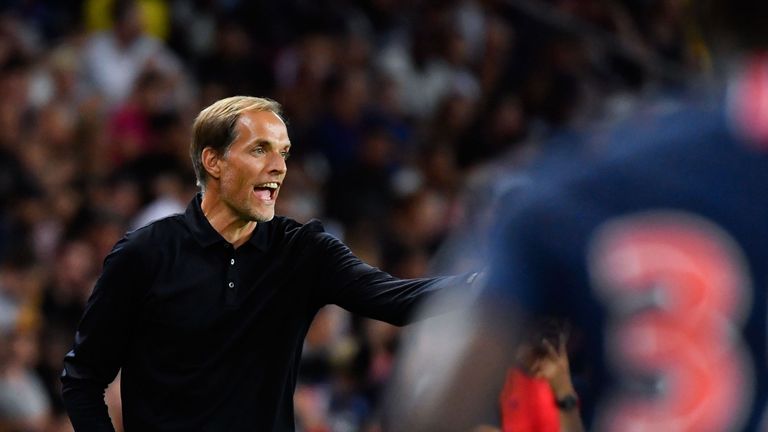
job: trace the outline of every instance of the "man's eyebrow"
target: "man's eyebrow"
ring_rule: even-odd
[[[257,138],[255,139],[249,143],[249,145],[254,147],[259,146],[274,146],[273,142],[267,139],[261,138]]]

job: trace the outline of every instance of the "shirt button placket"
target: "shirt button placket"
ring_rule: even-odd
[[[235,250],[230,246],[232,245],[227,245],[227,249],[229,252],[229,265],[227,266],[226,277],[226,288],[225,297],[227,305],[234,305],[236,302],[236,296],[237,292],[236,287],[237,286],[236,282],[237,278],[236,279],[235,262]]]

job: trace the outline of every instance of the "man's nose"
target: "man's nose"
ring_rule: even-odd
[[[278,152],[274,152],[270,154],[269,163],[269,172],[272,173],[281,175],[286,173],[287,169],[285,158]]]

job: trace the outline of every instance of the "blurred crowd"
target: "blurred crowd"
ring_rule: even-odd
[[[496,195],[488,179],[521,171],[553,134],[566,133],[590,120],[621,115],[643,94],[681,85],[685,71],[706,67],[706,53],[696,45],[696,29],[682,18],[683,1],[667,0],[376,0],[256,1],[234,0],[5,0],[0,7],[0,431],[70,431],[60,400],[58,375],[85,303],[107,253],[124,232],[183,209],[197,191],[188,154],[191,124],[198,111],[217,99],[238,94],[273,97],[283,105],[293,145],[289,173],[278,202],[278,213],[303,221],[318,217],[362,259],[401,278],[429,275],[449,233],[456,233],[450,268],[456,271],[479,265],[468,258],[484,244],[478,228],[490,223],[483,211]],[[307,338],[295,401],[298,429],[304,431],[378,431],[381,388],[386,384],[397,348],[399,330],[383,323],[360,319],[336,307],[322,309]],[[120,411],[116,384],[106,394],[117,423]]]

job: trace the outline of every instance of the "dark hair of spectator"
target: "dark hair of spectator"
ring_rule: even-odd
[[[113,23],[117,23],[122,21],[137,7],[136,0],[115,0],[112,5],[111,9],[110,9],[112,21]]]
[[[731,48],[736,47],[749,50],[759,49],[768,47],[768,33],[765,29],[765,24],[768,19],[768,2],[761,0],[695,0],[692,4],[704,34],[710,44]]]

